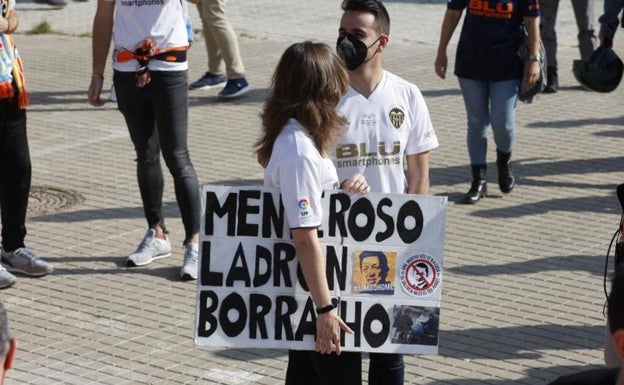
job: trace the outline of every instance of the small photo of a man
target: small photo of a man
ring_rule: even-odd
[[[365,251],[356,251],[356,258],[354,258],[353,293],[365,293],[386,295],[390,295],[394,294],[394,267],[396,263],[396,253],[392,252],[372,251],[369,250]]]

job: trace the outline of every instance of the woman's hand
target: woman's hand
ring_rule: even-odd
[[[363,175],[358,173],[354,175],[350,178],[342,181],[340,188],[344,191],[350,193],[356,193],[364,194],[370,192],[371,189]]]
[[[354,333],[334,311],[329,311],[331,312],[324,313],[318,316],[316,322],[316,351],[322,354],[331,354],[335,346],[335,351],[338,356],[341,352],[340,337],[340,328],[350,335]]]
[[[541,69],[540,68],[539,63],[540,62],[531,60],[525,66],[525,74],[524,79],[526,79],[526,83],[529,85],[533,85],[534,84],[538,81],[540,77],[540,73]]]
[[[445,52],[443,53],[438,53],[438,54],[436,58],[434,66],[436,74],[442,79],[445,79],[447,70],[448,63],[448,59],[446,54]]]
[[[92,76],[91,83],[88,92],[88,102],[93,106],[99,107],[104,105],[105,103],[100,97],[102,89],[103,83],[103,77],[96,76]]]

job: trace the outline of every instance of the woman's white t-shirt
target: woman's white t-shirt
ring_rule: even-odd
[[[162,50],[172,47],[188,46],[188,36],[186,28],[185,11],[185,6],[182,2],[187,0],[105,0],[109,1],[115,1],[115,9],[113,37],[115,48],[113,55],[113,69],[124,72],[135,72],[138,68],[138,63],[135,59],[122,63],[116,61],[115,56],[118,51],[128,51],[133,52],[140,47],[145,39],[150,38],[154,40],[156,48]],[[148,66],[150,70],[159,71],[176,71],[189,69],[187,62],[167,62],[160,60],[150,60]]]
[[[322,216],[321,198],[323,190],[338,189],[339,183],[336,171],[331,159],[323,157],[317,149],[307,129],[294,119],[290,119],[276,139],[269,162],[264,172],[264,185],[268,187],[279,187],[286,215],[290,228],[311,227],[321,226]]]

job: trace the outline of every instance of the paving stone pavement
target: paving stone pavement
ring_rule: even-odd
[[[387,0],[392,22],[391,44],[385,55],[385,67],[419,85],[426,99],[442,146],[431,154],[432,193],[449,196],[439,356],[407,356],[406,384],[502,385],[509,384],[541,385],[564,373],[602,364],[603,318],[603,276],[605,253],[620,216],[614,188],[624,180],[624,86],[609,94],[588,93],[576,84],[569,69],[578,52],[574,20],[570,2],[561,2],[558,25],[561,90],[555,95],[542,95],[534,104],[518,106],[514,165],[519,187],[504,197],[496,191],[495,172],[490,170],[492,195],[474,207],[456,204],[470,181],[465,138],[465,113],[456,78],[438,80],[432,71],[444,1]],[[133,251],[146,230],[135,178],[134,153],[122,118],[113,103],[94,109],[85,102],[90,76],[90,33],[95,1],[83,2],[70,2],[63,10],[32,2],[19,2],[20,32],[15,38],[24,58],[33,102],[28,114],[34,185],[67,193],[78,204],[60,211],[31,213],[27,242],[56,266],[55,274],[39,279],[20,277],[15,286],[0,293],[10,315],[12,329],[20,344],[15,367],[8,374],[9,384],[283,384],[287,353],[278,350],[197,348],[192,340],[196,284],[178,280],[183,232],[170,178],[166,178],[165,209],[175,246],[173,256],[142,268],[124,268],[125,255]],[[190,92],[190,149],[201,183],[259,184],[263,173],[250,150],[259,133],[259,113],[277,59],[290,43],[308,38],[334,44],[340,13],[338,0],[229,0],[228,14],[240,38],[241,50],[253,90],[243,98],[225,103],[216,100],[217,91]],[[205,49],[199,33],[190,54],[190,81],[205,72]],[[56,33],[38,36],[26,33],[45,20]],[[34,194],[31,206],[44,207],[55,199]],[[616,35],[616,50],[624,56],[624,31]],[[195,9],[190,7],[195,27],[201,26]],[[595,2],[596,18],[602,13],[602,1]],[[489,162],[494,162],[494,144],[490,142]],[[448,52],[452,58],[458,32]],[[108,67],[105,84],[110,84],[111,74]]]

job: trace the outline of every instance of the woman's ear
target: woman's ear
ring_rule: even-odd
[[[616,354],[620,357],[620,359],[624,361],[624,329],[619,329],[614,332],[612,337],[613,339],[613,343]]]

